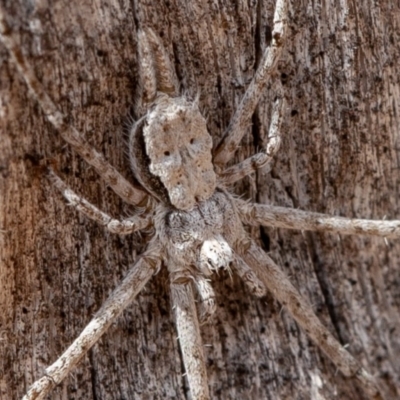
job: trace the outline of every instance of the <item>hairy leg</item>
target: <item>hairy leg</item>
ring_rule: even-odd
[[[100,176],[114,191],[119,196],[125,201],[130,204],[137,205],[143,205],[147,199],[147,194],[138,187],[134,186],[130,183],[112,166],[107,162],[103,155],[95,150],[91,146],[74,127],[68,124],[64,116],[58,109],[45,90],[43,86],[34,73],[33,69],[26,60],[19,46],[13,36],[12,31],[5,18],[4,12],[0,6],[0,38],[8,50],[19,72],[40,105],[46,117],[59,132],[64,140],[90,165],[95,169]]]
[[[267,288],[282,305],[287,308],[292,316],[318,346],[332,361],[345,376],[357,379],[365,392],[373,399],[382,399],[377,383],[373,377],[367,372],[349,352],[345,350],[325,326],[320,321],[314,313],[311,306],[304,300],[283,272],[264,251],[260,248],[252,241],[246,239],[238,246],[247,250],[242,251],[244,259],[256,273]]]
[[[123,311],[143,288],[160,266],[160,252],[156,245],[150,244],[148,251],[139,259],[119,286],[113,292],[106,302],[102,306],[95,316],[78,337],[64,353],[49,367],[45,370],[45,375],[34,383],[29,389],[23,400],[40,400],[44,399],[51,389],[61,382],[86,353],[99,339],[106,331],[111,324]]]
[[[248,158],[243,161],[228,168],[221,173],[218,174],[221,184],[225,186],[230,185],[240,180],[249,175],[258,169],[263,168],[270,165],[273,161],[273,157],[269,156],[266,152],[260,152]]]
[[[208,323],[216,311],[215,294],[209,279],[208,279],[201,275],[194,276],[195,285],[201,301],[199,308],[199,318],[201,323]],[[263,297],[266,293],[266,288],[254,272],[245,262],[241,257],[234,253],[233,257],[233,261],[228,269],[231,267],[234,272],[239,276],[246,285],[252,294],[258,297]]]
[[[336,216],[330,216],[326,214],[311,212],[288,208],[252,203],[244,201],[239,199],[235,199],[235,204],[239,212],[240,217],[243,223],[257,226],[261,225],[282,228],[301,230],[306,230],[328,232],[350,235],[368,235],[381,236],[389,238],[400,237],[400,220],[387,221],[383,220],[374,220],[352,219]]]
[[[235,261],[232,265],[233,269],[248,287],[251,293],[258,297],[262,297],[266,294],[266,290],[265,286],[255,273],[246,263],[241,257],[235,254]]]
[[[210,399],[203,349],[195,303],[190,280],[186,283],[177,283],[171,282],[171,296],[175,314],[179,341],[191,394],[192,400],[206,400]]]
[[[112,233],[123,235],[129,234],[147,227],[151,224],[150,218],[147,214],[144,216],[140,215],[134,216],[131,218],[120,221],[111,217],[83,198],[78,195],[50,168],[47,175],[54,185],[63,195],[68,201],[70,205],[89,218],[97,222]]]
[[[223,170],[224,165],[230,160],[237,149],[242,138],[245,133],[258,102],[267,84],[268,80],[275,70],[282,51],[282,47],[285,41],[285,31],[287,30],[288,10],[287,0],[277,0],[274,13],[272,37],[272,43],[265,51],[259,66],[247,90],[226,131],[222,140],[218,145],[214,153],[214,162]]]
[[[199,306],[199,319],[201,324],[209,323],[216,310],[215,293],[208,279],[202,276],[203,275],[195,276],[195,283],[197,291],[200,297],[201,302]]]
[[[268,142],[264,151],[256,154],[239,163],[228,168],[218,175],[223,185],[227,185],[232,184],[250,174],[260,168],[270,165],[279,149],[281,142],[281,126],[284,113],[283,111],[285,107],[285,102],[283,97],[278,97],[274,104],[268,136]]]

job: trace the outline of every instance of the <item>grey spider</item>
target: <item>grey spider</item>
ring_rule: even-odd
[[[23,56],[0,8],[0,34],[21,74],[36,97],[47,117],[73,149],[95,168],[104,181],[127,203],[146,208],[146,213],[121,221],[113,219],[76,194],[50,169],[49,175],[55,185],[76,209],[114,233],[128,234],[153,225],[156,232],[148,247],[125,278],[80,335],[58,360],[47,369],[45,375],[31,386],[24,399],[43,399],[50,390],[61,381],[95,343],[162,265],[168,268],[178,334],[192,399],[209,399],[209,393],[206,370],[199,329],[198,312],[201,322],[208,322],[216,308],[213,290],[207,278],[215,271],[222,268],[237,273],[255,295],[262,296],[268,289],[336,365],[345,376],[356,378],[370,397],[381,398],[377,383],[337,341],[316,317],[311,307],[299,294],[281,270],[248,236],[243,228],[244,224],[339,232],[343,234],[367,234],[391,237],[400,235],[399,222],[354,220],[258,204],[247,203],[232,196],[225,187],[270,162],[280,146],[279,128],[284,108],[283,96],[278,97],[275,105],[266,149],[237,165],[225,168],[238,146],[267,80],[277,64],[283,43],[287,13],[285,0],[277,0],[275,12],[272,44],[267,50],[253,79],[221,142],[212,150],[212,142],[205,121],[196,104],[180,95],[178,82],[173,67],[157,36],[149,28],[139,32],[139,48],[142,101],[137,105],[142,115],[131,130],[129,150],[133,172],[142,187],[135,187],[127,181],[69,125],[47,94]],[[198,311],[194,300],[193,285],[201,301]]]

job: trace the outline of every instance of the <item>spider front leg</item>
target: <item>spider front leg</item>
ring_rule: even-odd
[[[94,317],[78,337],[64,353],[49,367],[45,371],[44,376],[35,382],[29,389],[23,400],[41,400],[45,398],[48,393],[66,377],[71,370],[81,359],[86,353],[101,337],[112,323],[132,301],[143,288],[156,271],[159,269],[161,257],[160,251],[156,243],[150,243],[148,250],[144,254],[135,264],[131,270],[122,282],[113,292]]]
[[[138,215],[121,221],[113,218],[100,210],[95,206],[75,193],[52,169],[49,169],[48,176],[51,181],[54,185],[63,195],[68,201],[70,205],[89,218],[95,221],[112,233],[122,235],[126,235],[145,228],[151,224],[149,215],[144,216]]]
[[[199,319],[202,324],[209,323],[216,310],[215,293],[208,279],[202,276],[203,275],[199,275],[195,277],[195,283],[197,291],[200,297],[201,302],[199,306]]]
[[[390,221],[380,220],[352,219],[336,216],[281,207],[247,202],[239,199],[235,199],[235,203],[240,215],[241,220],[246,224],[258,226],[261,225],[281,228],[328,232],[349,235],[364,235],[381,236],[389,238],[400,238],[400,220],[394,220]]]
[[[33,69],[24,56],[19,46],[13,36],[12,31],[5,18],[4,12],[0,7],[0,38],[5,46],[8,50],[15,65],[31,91],[40,105],[46,117],[58,131],[62,137],[87,163],[93,167],[104,181],[112,188],[115,193],[128,203],[134,205],[142,205],[147,201],[148,197],[146,193],[138,187],[131,184],[112,166],[108,163],[102,154],[93,149],[90,145],[75,128],[67,123],[65,118],[47,93],[45,89],[34,73]]]
[[[221,235],[216,235],[215,237],[204,241],[200,250],[198,267],[202,274],[195,275],[194,279],[197,290],[201,300],[200,309],[200,321],[203,323],[209,322],[216,309],[215,300],[215,293],[209,281],[206,277],[210,277],[213,272],[218,273],[219,270],[226,270],[231,275],[233,269],[247,286],[252,294],[261,297],[265,294],[265,287],[248,265],[236,254],[232,250],[230,246]]]
[[[311,306],[303,299],[297,290],[291,283],[284,273],[262,249],[257,246],[253,241],[244,239],[237,250],[241,250],[242,256],[272,294],[289,312],[296,321],[319,347],[332,361],[345,376],[357,379],[363,389],[372,399],[381,400],[383,399],[376,381],[358,362],[349,352],[345,350],[324,325],[320,321],[314,313]]]
[[[179,341],[184,363],[186,374],[188,381],[192,400],[206,400],[210,399],[204,355],[195,302],[191,285],[191,280],[185,283],[177,283],[171,280],[171,297],[174,310]]]

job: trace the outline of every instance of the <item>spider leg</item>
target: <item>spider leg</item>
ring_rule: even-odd
[[[192,400],[205,400],[210,399],[205,362],[202,343],[199,326],[194,297],[191,285],[191,280],[189,277],[189,281],[185,283],[176,283],[171,279],[171,297],[175,313],[176,323],[180,346],[182,354],[191,395]]]
[[[330,232],[348,235],[366,235],[381,236],[389,238],[400,238],[400,220],[387,221],[383,220],[352,219],[336,216],[331,216],[326,214],[311,212],[288,208],[247,202],[239,199],[235,199],[235,203],[241,219],[243,223],[256,226],[260,225],[291,229]]]
[[[284,113],[283,113],[285,101],[283,97],[279,96],[276,100],[274,104],[268,136],[268,142],[265,151],[256,154],[239,163],[224,170],[219,176],[223,184],[226,185],[232,184],[250,174],[256,170],[263,167],[269,166],[280,147],[281,141],[280,129]]]
[[[242,256],[277,300],[286,307],[292,316],[318,346],[332,361],[345,376],[357,379],[366,393],[374,399],[382,399],[377,383],[373,377],[366,371],[350,353],[345,350],[329,331],[320,321],[314,313],[311,306],[304,300],[283,272],[264,251],[263,251],[252,241],[246,239],[239,245],[239,249],[242,248]]]
[[[266,290],[265,286],[255,273],[246,263],[239,255],[235,254],[235,262],[232,264],[233,268],[238,275],[244,282],[250,290],[252,294],[258,297],[262,297],[266,294]]]
[[[228,168],[223,171],[222,173],[218,174],[221,182],[224,185],[229,185],[234,183],[240,180],[249,175],[258,169],[269,166],[274,159],[263,152],[259,152],[243,161]]]
[[[122,235],[126,235],[145,228],[149,226],[151,222],[149,217],[139,215],[123,220],[118,220],[113,218],[100,210],[95,206],[77,194],[49,167],[48,176],[54,185],[63,195],[68,201],[70,205],[89,218],[95,221],[112,233]]]
[[[23,400],[43,400],[49,392],[64,379],[71,370],[106,331],[112,323],[132,301],[158,269],[160,265],[160,251],[155,244],[150,244],[149,248],[143,256],[138,260],[120,285],[116,288],[108,299],[102,306],[95,316],[78,337],[62,355],[49,367],[45,371],[44,376],[35,382],[29,389]]]
[[[147,194],[137,186],[134,186],[129,182],[112,166],[107,162],[103,155],[92,148],[91,146],[74,127],[68,124],[64,116],[58,109],[45,90],[45,89],[34,73],[33,69],[26,60],[19,46],[13,36],[12,31],[5,18],[4,12],[0,7],[0,38],[5,46],[8,50],[19,72],[40,105],[46,117],[59,132],[63,139],[90,165],[95,169],[100,176],[114,191],[119,196],[125,201],[130,204],[137,205],[142,205],[148,198]]]
[[[209,323],[216,310],[215,293],[208,279],[201,275],[197,275],[194,279],[197,291],[200,297],[201,302],[199,306],[199,319],[202,324]]]
[[[209,323],[216,310],[215,293],[209,280],[201,275],[196,275],[194,279],[197,290],[201,300],[199,308],[199,319],[202,324]],[[258,297],[264,296],[266,292],[266,288],[254,272],[245,262],[241,257],[236,254],[233,255],[234,260],[231,264],[232,268],[247,286],[251,293]]]
[[[214,161],[221,169],[231,159],[239,144],[244,134],[256,107],[262,93],[267,85],[268,79],[275,70],[282,51],[282,46],[285,40],[286,25],[288,20],[287,13],[287,0],[277,0],[275,8],[273,23],[272,40],[271,44],[265,51],[259,66],[248,88],[225,133],[221,141],[216,148],[214,154]]]

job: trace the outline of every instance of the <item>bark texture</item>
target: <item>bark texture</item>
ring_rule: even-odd
[[[262,145],[267,134],[276,92],[275,83],[280,79],[287,104],[281,148],[272,167],[265,169],[235,185],[235,192],[259,202],[356,218],[400,219],[400,68],[400,11],[398,1],[290,1],[288,39],[279,62],[279,73],[272,78],[243,140],[236,162],[246,159]],[[47,121],[0,44],[0,400],[18,399],[75,338],[126,274],[150,238],[145,234],[118,238],[68,207],[59,192],[43,177],[38,166],[43,159],[51,159],[72,188],[112,216],[125,217],[133,213],[63,141]],[[89,2],[72,1],[1,1],[23,49],[51,97],[89,141],[127,178],[132,180],[127,155],[127,131],[138,92],[138,28],[148,26],[158,33],[175,64],[182,91],[198,98],[215,145],[222,136],[269,40],[275,1],[100,0]],[[396,240],[251,227],[252,236],[264,246],[314,308],[319,318],[366,368],[380,379],[390,400],[400,396],[400,242]],[[252,296],[239,278],[222,275],[213,277],[218,312],[212,324],[201,326],[212,399],[364,399],[359,388],[351,381],[344,379],[270,294],[260,300]],[[51,395],[50,399],[189,399],[170,303],[167,272],[163,269],[146,287],[73,372]]]

